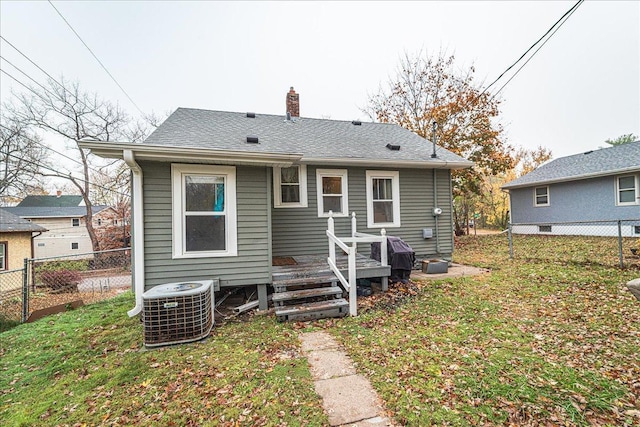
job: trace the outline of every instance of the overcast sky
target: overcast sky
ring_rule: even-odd
[[[475,64],[477,81],[492,82],[576,2],[489,2],[485,1],[463,2],[257,2],[53,1],[55,5],[143,112],[164,113],[182,107],[230,111],[284,114],[286,93],[291,85],[300,94],[301,117],[368,120],[361,110],[371,94],[394,73],[403,53],[437,52],[443,49],[455,55],[460,69]],[[604,140],[628,133],[640,134],[640,1],[586,1],[502,92],[502,120],[509,143],[531,149],[541,145],[551,149],[555,158],[605,146]],[[0,34],[53,76],[80,81],[83,87],[117,103],[134,115],[138,112],[47,1],[0,1]],[[47,78],[4,42],[0,43],[1,55],[42,83]],[[16,84],[2,73],[1,98],[5,102]],[[3,60],[0,68],[27,82],[22,75]]]

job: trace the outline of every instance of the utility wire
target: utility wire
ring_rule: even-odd
[[[89,47],[73,27],[62,14],[54,5],[50,0],[48,0],[49,3],[67,25],[82,43],[96,60],[104,70],[120,89],[134,106],[140,113],[140,114],[145,115],[142,111],[129,95],[113,76],[106,67]]]
[[[25,72],[8,60],[1,55],[0,54],[0,59],[4,60],[6,62],[22,74],[33,82],[40,87],[47,93],[53,97],[58,99],[58,96],[52,92],[33,78],[30,76]],[[41,96],[38,97],[42,98]]]
[[[62,88],[66,93],[70,95],[74,98],[88,110],[94,110],[94,108],[90,107],[79,97],[71,91],[53,77],[45,70],[36,63],[27,55],[1,35],[0,34],[0,39],[9,45],[32,64],[42,72],[52,81]],[[36,81],[26,73],[10,62],[6,58],[2,58],[11,65],[32,80]],[[36,82],[39,86],[43,86]],[[55,98],[58,98],[57,94]],[[89,122],[94,125],[96,124]]]
[[[130,195],[126,193],[119,191],[97,184],[91,182],[75,176],[71,175],[71,173],[66,174],[43,163],[30,160],[24,158],[8,152],[7,156],[12,157],[27,163],[37,166],[55,173],[57,177],[65,179],[71,179],[97,187],[126,197],[130,197]]]
[[[448,118],[449,121],[454,120],[471,105],[480,99],[487,91],[490,88],[495,84],[510,70],[515,66],[533,49],[544,39],[544,41],[508,80],[501,86],[499,90],[492,94],[489,99],[495,98],[504,88],[522,69],[536,54],[551,38],[557,31],[579,7],[585,0],[579,0],[568,10],[534,43],[512,64],[503,71],[492,83],[487,86],[476,96],[472,97],[460,110],[451,117]]]
[[[84,167],[84,163],[78,160],[66,155],[43,143],[33,139],[28,136],[23,134],[21,137],[32,143],[36,144],[57,154],[80,165]],[[91,167],[87,165],[88,170],[92,171],[99,174],[103,174],[105,173],[97,169]],[[11,132],[14,132],[14,130],[4,125],[0,124],[0,127],[5,129]]]
[[[585,0],[580,0],[575,4],[566,12],[533,44],[512,64],[503,72],[490,84],[484,88],[479,97],[483,94],[496,83],[509,71],[515,66],[548,35],[549,36],[544,42],[518,70],[516,74],[531,60],[540,49],[555,33],[566,21]],[[500,89],[501,90],[506,86],[506,82]],[[514,74],[507,83],[516,76]]]
[[[537,53],[551,38],[561,27],[585,0],[581,0],[576,3],[573,8],[568,11],[560,20],[564,19],[553,31],[549,36],[518,69],[495,93],[493,96],[494,97],[504,89],[504,88],[522,69]],[[545,35],[549,33],[548,31]]]

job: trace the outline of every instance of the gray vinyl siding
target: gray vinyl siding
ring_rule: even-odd
[[[219,277],[221,286],[237,286],[270,283],[271,261],[269,246],[269,206],[270,192],[266,167],[236,166],[238,245],[238,256],[212,258],[172,259],[172,230],[171,163],[140,162],[143,172],[144,198],[144,220],[145,276],[145,289],[164,283],[188,280],[201,280]]]
[[[597,221],[635,219],[640,218],[640,206],[617,206],[616,201],[616,176],[604,177],[552,184],[549,185],[549,206],[534,207],[534,189],[543,185],[529,187],[510,190],[511,208],[511,219],[513,223],[542,223],[584,221]]]
[[[438,206],[444,211],[438,219],[438,251],[436,245],[435,219],[432,214],[434,205],[433,190],[433,170],[399,169],[390,167],[378,170],[399,171],[401,227],[387,227],[387,235],[400,237],[413,248],[418,259],[436,256],[450,258],[453,250],[451,187],[450,170],[437,170],[437,186]],[[319,255],[328,254],[328,242],[325,232],[327,228],[327,219],[318,217],[317,208],[316,169],[332,169],[326,167],[308,165],[307,173],[308,208],[273,208],[272,213],[273,256],[306,255]],[[378,235],[381,229],[367,227],[366,188],[366,171],[374,168],[348,168],[348,203],[350,212],[356,212],[358,231]],[[350,218],[338,216],[335,220],[336,235],[341,236],[350,236]],[[433,228],[433,239],[423,239],[422,228]],[[362,244],[358,249],[366,254],[370,251]]]

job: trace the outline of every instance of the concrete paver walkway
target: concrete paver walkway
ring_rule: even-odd
[[[334,339],[326,332],[320,331],[300,334],[303,354],[308,358],[312,375],[315,381],[316,392],[323,398],[323,406],[328,415],[331,426],[379,427],[386,426],[393,426],[392,422],[383,416],[383,407],[380,399],[366,378],[357,374],[351,360]]]

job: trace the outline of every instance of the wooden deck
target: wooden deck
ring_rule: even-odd
[[[336,280],[327,262],[327,256],[292,256],[287,258],[293,258],[295,265],[276,265],[272,266],[272,282],[275,287],[280,282],[296,279],[320,277],[326,277],[329,279]],[[361,254],[356,254],[356,279],[367,278],[388,277],[392,271],[389,266],[382,266],[380,262]],[[336,255],[336,263],[343,275],[348,275],[348,259],[346,255]]]

